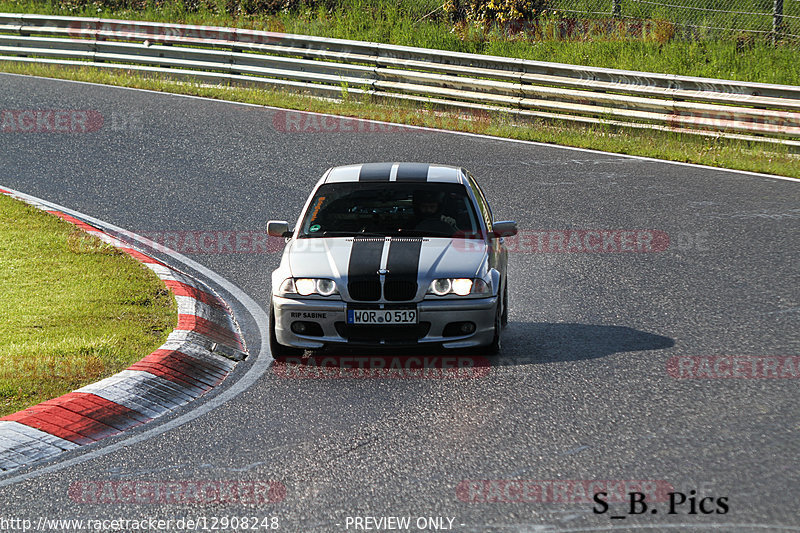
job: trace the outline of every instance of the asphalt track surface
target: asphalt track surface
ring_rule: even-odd
[[[667,361],[676,356],[800,356],[798,251],[800,210],[798,183],[725,171],[465,135],[401,128],[375,132],[286,133],[273,126],[276,110],[122,89],[0,74],[0,110],[96,110],[104,116],[104,127],[94,133],[0,133],[0,183],[133,231],[263,231],[267,218],[295,219],[312,185],[329,165],[385,160],[420,161],[462,165],[479,177],[499,219],[516,219],[524,230],[645,229],[667,232],[671,244],[665,251],[646,253],[511,253],[510,323],[504,335],[504,349],[485,376],[473,379],[287,379],[253,364],[263,353],[238,366],[228,388],[263,370],[249,387],[215,409],[157,434],[149,426],[66,454],[55,461],[0,480],[1,519],[90,519],[178,518],[240,516],[277,517],[282,531],[356,531],[347,516],[453,517],[453,531],[566,531],[637,530],[800,531],[797,491],[800,486],[800,392],[797,379],[676,379],[667,372]],[[628,504],[612,504],[607,514],[594,515],[592,502],[462,501],[456,490],[464,480],[529,480],[543,487],[548,480],[652,480],[686,493],[729,499],[727,514],[667,514],[667,504],[650,502],[659,512],[621,518]],[[69,488],[89,481],[125,481],[140,485],[203,480],[278,481],[286,487],[285,500],[272,504],[170,503],[81,502]],[[189,255],[236,286],[267,310],[270,272],[279,262],[279,253],[226,254]],[[264,328],[235,303],[250,351],[258,352]],[[213,395],[176,412],[173,421],[214,401]]]

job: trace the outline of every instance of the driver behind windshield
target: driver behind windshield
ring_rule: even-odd
[[[348,182],[324,184],[320,187],[311,202],[302,225],[301,237],[316,237],[347,236],[365,234],[402,236],[403,234],[417,236],[438,236],[447,237],[476,234],[477,217],[471,207],[464,186],[459,184],[431,184]],[[456,214],[460,207],[465,222],[456,223]]]
[[[445,196],[444,192],[427,190],[416,190],[413,196],[414,220],[414,229],[420,231],[427,231],[452,235],[457,229],[455,219],[442,213],[442,206]]]

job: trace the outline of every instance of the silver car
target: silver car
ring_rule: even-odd
[[[302,354],[303,350],[339,345],[384,346],[440,346],[452,349],[482,347],[490,354],[499,351],[501,330],[507,320],[507,251],[502,238],[518,233],[515,221],[495,222],[487,199],[470,173],[462,168],[420,163],[371,163],[330,168],[316,184],[294,229],[285,221],[269,221],[267,233],[287,239],[279,268],[272,273],[270,336],[272,354],[276,357]]]

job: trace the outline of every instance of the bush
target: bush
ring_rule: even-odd
[[[535,19],[545,8],[549,0],[445,0],[444,9],[450,16],[451,20],[455,22],[481,23],[485,24],[518,22]]]

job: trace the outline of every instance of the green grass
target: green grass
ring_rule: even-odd
[[[142,358],[161,345],[175,325],[177,318],[174,300],[162,282],[140,263],[62,220],[4,195],[0,195],[0,347],[0,415],[5,415],[57,396],[116,373]]]
[[[488,54],[564,63],[747,81],[796,85],[800,82],[800,62],[796,61],[798,50],[796,45],[785,44],[774,47],[765,39],[744,35],[742,39],[712,39],[674,40],[661,24],[637,38],[630,38],[617,32],[593,33],[570,39],[558,38],[552,30],[558,23],[555,19],[543,21],[541,34],[508,35],[496,28],[478,28],[473,25],[453,25],[439,8],[441,0],[342,0],[340,9],[304,8],[286,12],[233,16],[225,10],[226,0],[187,1],[164,0],[157,3],[143,0],[137,9],[124,8],[125,2],[73,0],[48,1],[26,0],[0,0],[0,11],[131,19],[254,28],[274,31],[380,42],[466,52]]]
[[[143,77],[131,72],[112,73],[88,68],[62,68],[47,66],[5,64],[0,61],[0,71],[113,85],[200,96],[210,98],[324,113],[483,134],[636,155],[800,178],[800,156],[784,147],[673,133],[642,130],[615,129],[608,127],[583,127],[570,124],[535,121],[517,122],[504,115],[489,114],[466,118],[453,113],[443,113],[422,107],[396,103],[386,105],[350,94],[341,103],[293,93],[252,88],[229,88],[177,82],[155,77]]]

